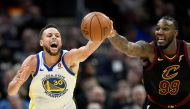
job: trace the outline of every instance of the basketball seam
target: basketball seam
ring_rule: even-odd
[[[90,31],[89,30],[90,34],[90,39],[93,40],[91,36],[91,26],[92,28],[91,24],[93,23],[91,23],[94,17],[94,15],[93,15],[90,22],[90,29],[89,27]]]
[[[107,18],[106,21],[106,22],[110,23]],[[109,24],[109,26],[110,26],[110,25]]]
[[[91,15],[90,15],[84,19],[83,18],[82,22],[89,18],[90,17],[95,15],[93,14]],[[89,37],[87,36],[86,36],[87,40]],[[91,31],[89,31],[90,33],[91,35]],[[90,38],[91,38],[92,37],[90,37]]]
[[[97,15],[95,14],[96,17],[100,25],[101,33],[101,41],[103,39],[102,36],[103,36],[102,33],[102,26],[100,21]]]

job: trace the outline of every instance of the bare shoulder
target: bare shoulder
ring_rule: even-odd
[[[149,43],[145,41],[141,40],[136,42],[136,43],[140,45],[147,54],[154,54],[154,43],[152,42]]]
[[[143,51],[144,56],[143,54],[141,58],[143,59],[147,59],[151,62],[153,62],[153,61],[155,57],[155,49],[154,44],[155,46],[154,42],[151,42],[149,43],[145,41],[140,41],[136,42],[138,44],[142,47]]]
[[[26,68],[26,67],[29,68],[30,72],[30,73],[35,72],[37,63],[37,60],[36,55],[31,55],[29,56],[24,60],[22,64],[21,69]]]
[[[78,49],[72,49],[68,51],[64,56],[64,60],[66,64],[66,65],[70,66],[71,61],[72,63],[72,58],[74,55],[78,55],[76,54],[75,54],[77,50]]]

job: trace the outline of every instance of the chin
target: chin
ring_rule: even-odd
[[[157,44],[159,48],[160,47],[161,49],[165,49],[169,46],[166,44]]]
[[[56,52],[50,52],[51,57],[52,56],[55,56],[59,54],[59,52],[54,53]]]
[[[54,50],[50,49],[50,55],[55,56],[59,54],[61,50],[62,49],[57,48],[59,49]]]

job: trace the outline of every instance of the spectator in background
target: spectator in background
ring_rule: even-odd
[[[125,62],[127,63],[128,67],[128,71],[126,77],[127,82],[132,86],[132,87],[136,85],[141,84],[142,80],[142,76],[143,72],[142,73],[143,68],[142,67],[142,63],[138,58],[130,57],[126,57]]]
[[[0,109],[29,109],[29,102],[20,98],[19,95],[15,95],[13,96],[7,96],[9,97],[5,100],[1,100],[0,103]]]
[[[144,86],[140,85],[137,85],[133,87],[132,90],[132,101],[134,104],[135,105],[138,107],[140,108],[138,109],[142,109],[143,107],[144,102],[146,97],[146,92]]]
[[[106,108],[106,93],[104,89],[100,86],[94,86],[96,87],[92,87],[86,94],[88,102],[88,103],[93,102],[97,102],[98,103],[105,108]]]
[[[87,109],[105,109],[101,106],[102,105],[96,102],[90,102],[87,107]]]
[[[119,109],[130,108],[131,106],[131,88],[130,84],[128,84],[126,80],[119,80],[116,85],[115,88],[116,89],[112,92],[111,99],[112,99],[111,103],[112,101],[111,105],[111,109]]]
[[[82,79],[78,81],[77,84],[78,87],[76,87],[76,91],[75,96],[76,94],[75,98],[76,98],[77,109],[86,109],[87,107],[88,102],[89,102],[87,97],[89,92],[95,87],[100,85],[99,84],[96,78],[92,76],[93,77],[81,78],[80,77],[79,75],[79,79],[80,79]]]
[[[6,99],[7,93],[7,88],[10,81],[11,81],[15,74],[14,70],[13,70],[9,68],[5,69],[4,68],[4,73],[2,73],[0,77],[1,77],[0,80],[0,87],[1,85],[0,92],[0,100],[2,100]]]
[[[19,41],[23,44],[19,46],[21,46],[21,49],[16,51],[15,52],[13,56],[14,56],[14,60],[17,62],[21,63],[29,54],[33,54],[37,52],[38,50],[39,52],[40,47],[38,43],[39,43],[38,40],[38,36],[36,31],[32,29],[28,28],[25,28],[22,33],[21,36],[21,41]]]

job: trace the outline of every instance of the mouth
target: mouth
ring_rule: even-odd
[[[157,42],[161,44],[165,43],[167,41],[164,39],[158,39]]]
[[[165,41],[165,39],[158,39],[158,41]]]
[[[160,42],[166,41],[165,37],[162,35],[157,35],[157,41]]]
[[[57,48],[59,46],[55,43],[51,43],[50,47],[51,45],[51,48]]]

